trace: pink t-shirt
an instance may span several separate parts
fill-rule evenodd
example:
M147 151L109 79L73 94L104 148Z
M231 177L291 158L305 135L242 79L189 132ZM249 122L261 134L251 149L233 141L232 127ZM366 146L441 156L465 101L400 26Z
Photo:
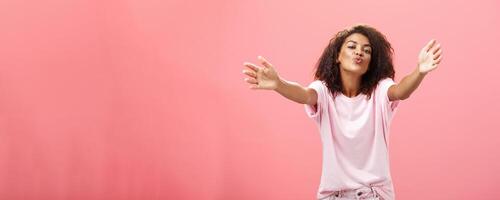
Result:
M323 161L321 181L317 195L318 200L327 196L336 191L354 189L373 186L379 195L387 200L394 199L394 191L390 173L388 151L389 133L391 120L394 114L399 101L389 101L387 93L390 86L395 84L391 78L380 80L370 99L363 94L350 98L340 93L334 98L323 81L316 80L308 86L318 93L317 109L306 104L305 109L308 116L313 119L319 127L323 150Z

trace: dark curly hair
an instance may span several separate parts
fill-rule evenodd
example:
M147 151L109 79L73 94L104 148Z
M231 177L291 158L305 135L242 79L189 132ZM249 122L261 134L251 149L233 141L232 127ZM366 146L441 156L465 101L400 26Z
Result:
M367 37L370 43L372 49L371 60L368 66L368 70L361 76L360 92L366 95L370 99L372 91L376 88L379 81L385 78L389 78L394 79L395 73L393 66L392 57L394 51L384 35L374 28L367 25L356 25L354 26L339 32L332 38L322 54L318 62L315 74L315 79L323 81L331 93L335 96L343 90L340 71L340 65L337 61L341 48L346 38L355 33L361 34Z

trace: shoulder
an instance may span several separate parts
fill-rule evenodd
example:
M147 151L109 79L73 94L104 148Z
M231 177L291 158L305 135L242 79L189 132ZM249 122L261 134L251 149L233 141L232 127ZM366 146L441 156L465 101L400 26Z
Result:
M386 94L389 88L390 87L395 84L396 84L392 78L383 78L385 79L381 79L378 83L377 86L376 91L385 92L385 94Z
M314 89L317 93L326 93L327 89L326 83L320 80L315 80L309 84L308 88Z
M388 86L386 85L390 86L396 83L394 81L392 78L383 78L385 79L381 79L378 83L378 87L383 86Z
M308 87L313 88L319 88L326 87L325 83L323 81L319 80L314 80L314 81L310 83Z
M325 101L327 100L322 100L330 96L329 90L325 82L320 80L315 80L309 84L308 88L313 89L316 93L319 100L317 101Z
M391 86L396 84L392 78L384 78L379 81L375 90L374 91L374 92L377 97L377 98L388 99L388 91Z

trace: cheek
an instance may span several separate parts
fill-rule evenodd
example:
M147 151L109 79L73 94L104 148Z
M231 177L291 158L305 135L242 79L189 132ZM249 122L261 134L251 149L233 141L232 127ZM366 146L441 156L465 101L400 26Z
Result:
M367 66L368 66L371 61L371 56L369 55L368 54L365 58Z
M342 63L342 61L346 62L349 58L350 60L351 55L349 51L345 51L345 50L341 52L340 56L340 60Z

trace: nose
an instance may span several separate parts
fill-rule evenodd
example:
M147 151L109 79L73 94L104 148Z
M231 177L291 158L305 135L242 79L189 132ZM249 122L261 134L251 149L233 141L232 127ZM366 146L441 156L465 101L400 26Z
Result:
M358 56L363 56L362 52L358 50L356 50L355 49L354 54Z

